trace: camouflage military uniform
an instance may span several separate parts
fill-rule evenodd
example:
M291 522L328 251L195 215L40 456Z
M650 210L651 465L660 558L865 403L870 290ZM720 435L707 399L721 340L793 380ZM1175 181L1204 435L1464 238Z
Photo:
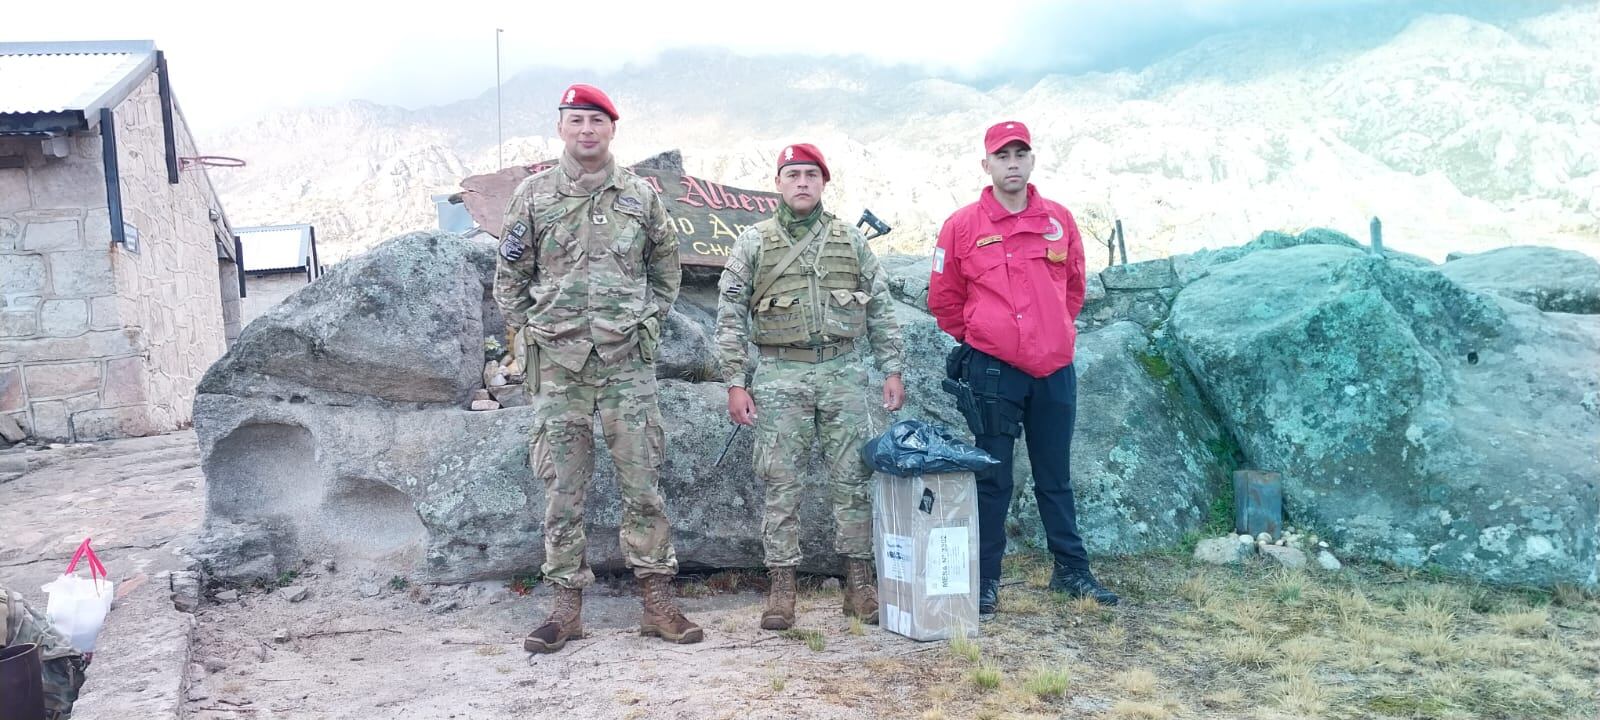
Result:
M646 182L610 163L605 179L592 193L571 179L582 172L565 156L562 164L523 180L515 192L506 215L493 293L509 324L526 326L529 389L537 416L530 443L530 465L547 490L544 576L555 585L579 589L594 581L585 557L584 500L594 467L593 416L598 409L605 438L616 465L622 499L621 546L636 575L676 574L677 564L664 504L656 483L664 446L653 365L660 329L677 295L680 279L677 235L660 198Z
M42 665L42 680L47 720L69 716L85 679L85 671L88 664L83 655L72 648L68 640L54 628L42 611L27 604L20 595L0 586L0 648L31 643L39 646L39 655Z
M757 407L753 469L766 485L763 535L768 568L792 567L800 563L798 512L803 481L799 472L815 434L820 435L837 532L834 545L839 553L852 559L871 560L872 519L868 483L872 472L858 457L870 427L884 427L881 411L853 348L855 336L868 336L879 369L890 374L902 372L904 347L892 309L892 300L877 261L861 233L826 212L810 231L819 235L759 299L751 295L796 241L771 218L750 227L737 238L721 278L716 340L723 375L733 386L746 384L748 343L756 342L762 354L748 388Z

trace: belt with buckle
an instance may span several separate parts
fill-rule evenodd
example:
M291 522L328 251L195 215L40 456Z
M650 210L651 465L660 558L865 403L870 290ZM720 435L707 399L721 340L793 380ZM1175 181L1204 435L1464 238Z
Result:
M831 360L853 350L853 346L842 343L803 348L787 346L772 346L766 345L758 346L761 357L776 358L776 359L809 363L819 363Z

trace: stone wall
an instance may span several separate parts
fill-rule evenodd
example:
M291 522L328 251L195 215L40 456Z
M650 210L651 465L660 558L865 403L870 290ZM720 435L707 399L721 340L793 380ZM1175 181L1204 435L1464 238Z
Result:
M68 158L45 158L37 139L0 139L0 155L22 155L23 168L0 169L0 408L39 440L84 440L167 431L188 425L197 378L224 351L221 290L210 213L216 197L202 171L183 172L180 185L168 185L157 80L154 74L115 110L124 218L139 230L140 252L136 255L112 244L100 135L73 137ZM193 143L178 117L179 155L195 155Z
M140 246L138 254L118 252L114 263L120 316L125 327L138 331L145 348L147 432L159 432L188 426L198 378L226 349L216 243L217 230L210 216L218 202L202 167L180 172L178 185L168 183L158 82L154 73L116 108L119 158L125 221L139 230ZM178 156L199 155L181 114L174 113ZM128 432L96 432L97 437L139 433L132 425L136 411L119 412L118 421L128 421Z
M246 325L295 292L308 284L306 274L303 272L265 275L247 275L245 282L246 286L246 296L242 299L241 312L241 325Z

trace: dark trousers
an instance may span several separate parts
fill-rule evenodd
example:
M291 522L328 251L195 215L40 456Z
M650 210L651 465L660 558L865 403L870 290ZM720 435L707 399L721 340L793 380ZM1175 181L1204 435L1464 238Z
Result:
M1069 463L1076 408L1076 373L1071 364L1043 378L1034 378L1004 362L972 349L963 374L976 393L994 398L995 422L990 422L985 434L975 436L976 446L1000 460L1000 464L977 474L980 578L998 580L1007 543L1005 524L1013 493L1013 450L1017 434L1025 433L1033 473L1034 491L1048 546L1057 566L1072 570L1089 570L1088 558L1077 525Z

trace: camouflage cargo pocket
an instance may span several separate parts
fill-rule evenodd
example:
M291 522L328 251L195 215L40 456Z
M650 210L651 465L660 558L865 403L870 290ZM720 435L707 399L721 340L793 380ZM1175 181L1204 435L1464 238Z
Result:
M639 345L644 362L653 365L658 359L661 340L660 322L656 316L651 316L639 324Z
M837 337L850 338L861 335L865 325L867 304L871 298L867 293L836 289L829 293L825 304L823 333Z
M776 345L798 343L809 339L803 303L800 298L789 296L765 297L757 306L754 315L754 330L752 341L763 345Z
M535 420L531 433L529 445L529 464L534 476L548 487L557 477L552 448L551 423L543 419Z
M648 413L646 419L645 435L648 454L646 461L647 467L659 470L664 461L666 445L662 419L658 408L652 408Z

